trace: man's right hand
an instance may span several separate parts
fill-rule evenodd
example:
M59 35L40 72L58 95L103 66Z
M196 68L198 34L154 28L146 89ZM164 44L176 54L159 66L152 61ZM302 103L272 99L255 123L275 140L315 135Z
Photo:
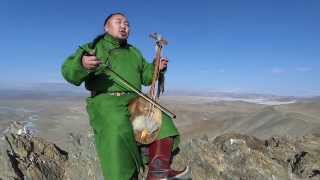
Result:
M98 60L96 56L85 56L85 54L82 58L82 64L84 68L88 70L92 70L98 67L101 62L102 61Z

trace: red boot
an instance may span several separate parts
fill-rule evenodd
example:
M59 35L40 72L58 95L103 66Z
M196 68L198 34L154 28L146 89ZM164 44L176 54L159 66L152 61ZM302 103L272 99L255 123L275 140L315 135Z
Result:
M183 171L178 171L172 170L170 166L172 158L172 154L171 154L173 146L173 139L171 138L164 138L166 139L157 140L150 144L149 147L149 163L148 167L149 167L147 178L147 180L171 179L177 179L186 175L188 171L188 170L187 166Z

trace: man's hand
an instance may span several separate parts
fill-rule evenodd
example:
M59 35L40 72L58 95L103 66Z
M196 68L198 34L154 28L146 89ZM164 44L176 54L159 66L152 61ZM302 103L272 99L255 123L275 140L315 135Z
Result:
M167 68L168 60L167 58L161 58L159 66L160 71L165 70Z
M101 65L101 61L96 58L98 57L94 56L83 56L82 59L82 64L85 69L90 70L97 68L100 63Z

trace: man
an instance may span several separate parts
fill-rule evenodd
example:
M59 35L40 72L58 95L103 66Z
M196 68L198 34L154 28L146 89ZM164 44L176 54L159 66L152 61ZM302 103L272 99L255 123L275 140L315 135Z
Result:
M136 178L139 171L143 164L139 146L135 141L132 126L129 120L128 103L138 95L129 91L124 85L117 82L117 77L113 75L99 74L94 73L96 68L102 63L110 63L113 70L124 78L139 90L141 89L141 85L151 85L154 67L152 63L147 63L139 51L127 42L130 30L129 22L124 14L120 13L114 13L107 17L104 24L104 34L98 37L92 42L81 46L76 52L66 59L62 67L62 74L67 81L78 86L84 81L87 89L91 91L92 96L87 98L87 110L90 120L90 124L94 132L96 148L100 161L104 177L109 180L126 180ZM179 141L179 134L171 119L163 113L163 118L161 128L158 139L149 145L149 168L147 179L177 178L183 175L187 172L187 168L183 171L175 171L170 168L170 164L172 159L172 152L177 148ZM166 68L168 61L163 59L160 64L160 70Z

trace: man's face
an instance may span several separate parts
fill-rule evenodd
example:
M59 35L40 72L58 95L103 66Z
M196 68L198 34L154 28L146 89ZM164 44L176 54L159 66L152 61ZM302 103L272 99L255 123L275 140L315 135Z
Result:
M105 32L108 32L112 37L123 40L128 38L130 30L129 27L129 23L126 17L125 17L121 15L117 14L118 15L114 15L109 19L104 28Z

